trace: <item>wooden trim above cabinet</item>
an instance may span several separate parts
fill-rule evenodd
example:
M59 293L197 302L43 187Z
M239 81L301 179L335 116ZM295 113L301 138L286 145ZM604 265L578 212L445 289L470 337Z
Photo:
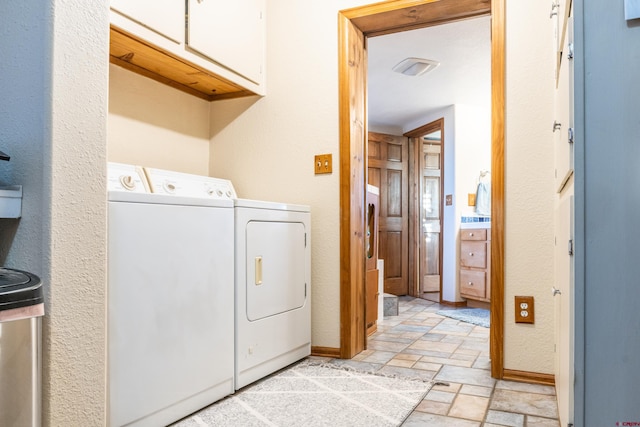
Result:
M209 101L228 99L249 96L256 94L241 87L190 62L175 56L170 53L144 41L112 25L110 29L110 62L126 69L202 99Z

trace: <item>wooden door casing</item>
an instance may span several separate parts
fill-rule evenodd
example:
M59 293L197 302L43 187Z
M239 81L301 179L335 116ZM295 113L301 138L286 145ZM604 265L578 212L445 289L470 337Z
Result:
M384 292L396 295L405 295L409 294L408 283L408 206L408 141L406 137L370 132L368 132L368 183L380 188L379 233L378 246L379 258L384 260Z
M342 358L351 358L364 348L366 329L364 325L364 277L365 265L364 250L361 257L355 257L355 247L363 246L366 175L366 83L366 52L365 42L368 36L387 34L441 24L475 16L491 15L491 53L492 180L491 311L490 350L492 378L504 379L504 269L505 127L505 87L506 79L505 42L506 0L422 0L409 2L383 2L342 10L338 14L338 43L340 183L340 348L338 352ZM363 217L361 222L352 221L359 216Z

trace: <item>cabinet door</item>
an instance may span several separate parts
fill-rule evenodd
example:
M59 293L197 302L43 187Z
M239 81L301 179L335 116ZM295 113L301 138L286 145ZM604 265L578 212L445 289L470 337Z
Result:
M129 18L174 41L178 43L183 43L185 35L184 15L185 13L185 3L180 1L172 0L111 0L111 9L112 9Z
M555 316L555 343L556 349L555 372L555 382L559 413L561 425L568 425L573 422L573 389L574 379L573 362L574 358L573 337L574 324L573 320L574 314L573 300L574 296L572 246L569 242L573 240L573 228L572 224L573 212L573 195L567 194L561 198L556 211L556 218L555 279L554 288L559 292L554 292Z
M573 145L572 141L573 123L572 117L573 95L573 61L570 57L569 46L572 42L572 33L571 18L569 24L569 28L562 52L555 99L554 149L555 153L555 179L556 191L560 192L567 181L573 172Z
M244 77L258 84L262 81L264 54L265 24L263 20L265 0L247 0L239 1L217 0L188 0L188 28L187 43L188 47Z

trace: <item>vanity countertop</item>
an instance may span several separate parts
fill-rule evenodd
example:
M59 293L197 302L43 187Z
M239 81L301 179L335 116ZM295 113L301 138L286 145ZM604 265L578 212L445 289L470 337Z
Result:
M460 225L460 229L490 229L491 227L491 222L478 222L476 223L461 223Z
M474 215L462 215L461 220L460 229L487 229L491 228L491 218L486 216Z

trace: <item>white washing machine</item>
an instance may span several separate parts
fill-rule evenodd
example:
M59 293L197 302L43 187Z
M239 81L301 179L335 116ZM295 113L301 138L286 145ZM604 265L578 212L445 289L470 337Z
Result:
M209 178L163 171L146 170L129 165L109 164L108 190L108 340L109 426L155 426L166 425L234 392L234 227L233 202L226 197L218 197L215 180L210 182ZM149 194L151 188L166 194Z
M235 199L235 265L236 283L235 298L236 302L235 373L235 386L237 390L309 355L311 347L310 210L308 206L286 204L240 199Z

